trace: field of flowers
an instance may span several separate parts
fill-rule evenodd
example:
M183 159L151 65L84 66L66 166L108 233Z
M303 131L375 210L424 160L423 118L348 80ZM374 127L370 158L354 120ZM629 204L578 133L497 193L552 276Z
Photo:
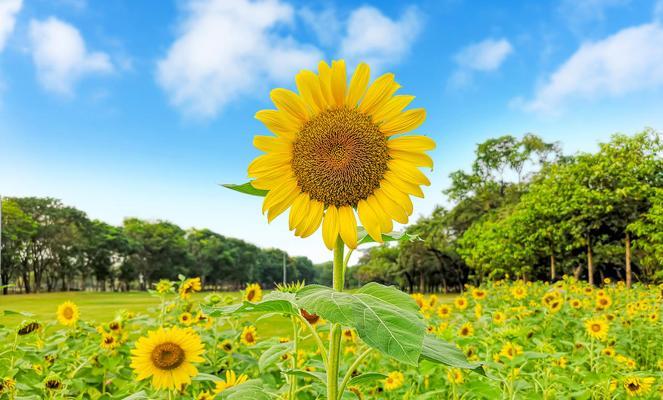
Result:
M353 329L343 329L342 365L348 366L342 398L377 399L499 398L520 399L611 399L633 397L656 399L663 397L663 324L660 319L663 286L625 288L621 282L596 288L568 279L552 284L499 281L479 288L468 287L465 293L454 298L416 294L412 296L428 326L428 333L458 345L470 361L482 364L483 371L442 366L423 360L418 367L407 366L368 348ZM202 302L192 302L190 294L201 289L197 278L177 282L161 281L152 293L161 299L161 307L141 313L119 312L114 320L94 324L79 318L79 308L69 301L54 307L52 320L31 320L0 328L0 398L19 399L65 398L95 399L222 398L308 399L325 398L325 356L314 346L329 336L329 324L316 315L301 310L301 319L285 316L281 320L292 334L273 338L256 329L256 321L279 313L275 311L241 316L227 312L239 306L224 306L233 299L222 294L208 294ZM287 286L264 296L258 285L248 285L241 308L302 290L298 285ZM225 309L224 317L210 317Z

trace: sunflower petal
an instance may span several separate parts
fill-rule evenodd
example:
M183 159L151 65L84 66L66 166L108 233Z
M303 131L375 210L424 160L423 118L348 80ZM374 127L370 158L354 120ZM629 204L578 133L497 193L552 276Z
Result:
M263 203L262 212L265 213L269 209L277 205L283 201L295 191L299 191L295 177L290 179L286 180L279 186L274 189L269 191L265 197Z
M323 219L322 230L323 240L326 246L329 250L333 250L335 246L337 238L339 234L339 221L338 210L335 205L329 205Z
M420 152L414 152L398 150L390 150L389 155L394 159L400 160L414 164L416 166L433 168L433 161L431 157L424 153Z
M355 249L357 246L357 225L354 213L353 208L349 206L344 206L339 209L339 230L341 237L347 246L351 249Z
M393 94L397 91L400 86L394 81L394 74L390 73L387 73L376 79L368 89L365 96L361 102L359 109L360 111L370 115L390 99Z
M381 107L374 112L373 116L373 120L375 123L379 123L390 120L399 115L401 112L415 97L410 95L397 95L392 97Z
M408 110L402 113L380 126L380 130L386 135L390 136L414 130L420 126L424 121L426 117L426 111L422 108L414 109Z
M393 171L396 175L409 182L419 185L430 186L430 180L415 166L409 163L400 160L392 159L387 162L389 170Z
M432 150L436 147L435 143L430 137L417 135L410 135L406 136L395 138L388 141L387 144L390 149L407 151L416 152Z
M332 65L331 88L333 97L336 105L340 106L344 105L345 99L346 87L347 81L345 61L343 60L339 60L337 61L333 61Z
M295 79L297 88L305 102L313 111L315 115L328 107L323 95L318 76L312 72L307 70L304 70L297 74Z
M306 228L301 232L301 237L305 238L313 234L317 230L321 223L324 211L324 203L316 200L311 200L310 207L308 211L310 215L308 219Z
M308 194L302 192L298 196L294 201L290 210L289 217L289 230L293 230L296 228L307 213L308 209L309 198Z
M268 218L268 223L271 223L275 218L281 214L291 206L293 202L297 197L300 193L299 190L294 190L289 193L286 198L278 204L270 208L269 209L267 214Z
M263 136L259 135L254 137L253 141L253 145L258 149L268 153L287 153L291 152L292 148L292 144L290 142L279 137L269 136Z
M382 208L377 200L374 195L370 195L366 200L368 204L375 214L380 224L380 229L382 233L390 233L393 229L393 223L391 219Z
M279 110L287 114L293 118L303 123L309 119L309 111L305 103L299 95L289 90L281 88L277 88L270 91L270 96L273 102Z
M280 111L274 110L261 110L256 113L255 118L262 122L269 130L279 136L292 140L294 140L297 131L299 130L299 126L283 115Z
M360 220L363 226L374 241L382 243L382 235L380 229L380 223L377 217L372 209L368 204L366 200L359 200L357 207L357 212Z
M354 108L365 93L370 79L370 67L364 63L360 63L357 67L351 79L345 103L350 107Z
M408 216L412 215L413 211L413 204L409 196L405 193L401 191L396 188L390 183L385 180L380 182L380 189L382 189L386 195L393 199L396 203L402 206Z
M275 169L289 164L291 160L291 155L285 155L282 153L268 153L260 156L254 159L249 165L247 169L249 177L258 177Z
M384 192L379 189L374 190L374 195L380 205L384 211L388 214L390 218L402 224L406 224L408 221L408 217L404 209L398 204L387 196Z
M418 185L403 180L393 173L393 171L387 171L384 175L384 179L393 185L397 189L403 192L420 198L424 197L423 191L421 189Z
M332 92L332 70L328 64L324 61L320 61L318 68L318 72L321 90L327 105L333 105L335 102Z

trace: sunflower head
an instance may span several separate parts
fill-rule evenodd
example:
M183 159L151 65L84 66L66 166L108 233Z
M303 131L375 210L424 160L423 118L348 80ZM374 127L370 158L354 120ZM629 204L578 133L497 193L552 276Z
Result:
M650 377L645 377L629 376L624 379L623 384L624 388L626 392L629 396L638 396L646 394L649 392L655 380L654 378Z
M474 328L471 323L467 322L461 326L458 332L458 335L462 337L468 337L473 335L474 333Z
M597 318L593 318L586 321L585 322L586 331L589 336L594 339L602 340L606 339L608 334L609 326L606 320Z
M111 334L105 333L103 333L100 345L103 348L107 350L114 350L119 344L119 342L115 336Z
M252 346L256 344L257 342L257 334L255 326L245 326L241 334L241 342L246 345L248 346Z
M201 356L204 351L204 347L199 336L193 330L176 327L166 329L160 328L155 331L150 331L146 337L141 337L132 351L132 361L131 366L137 374L138 381L152 376L152 385L158 389L178 389L191 382L191 377L197 375L198 371L192 363L204 361Z
M331 63L320 62L317 74L311 71L302 71L295 77L298 93L279 88L270 93L277 110L260 110L256 115L276 136L255 136L254 145L266 153L253 161L247 169L253 187L267 192L263 205L269 222L290 208L289 227L299 237L309 237L322 225L323 240L329 249L333 249L339 237L349 248L356 248L358 240L357 217L373 240L382 242L382 234L393 230L393 220L406 224L413 211L410 195L424 197L420 187L431 183L417 167L432 167L433 161L425 152L436 147L432 139L422 136L393 137L417 128L425 120L425 109L404 110L414 97L394 94L401 87L395 82L393 74L384 74L369 85L370 69L364 62L358 66L348 85L344 60Z
M68 326L72 326L78 321L79 317L79 311L77 305L70 301L66 301L58 306L57 313L57 318L59 322L63 325Z
M39 330L42 326L39 322L32 320L34 321L26 321L22 322L20 326L18 327L17 332L19 336L24 336Z
M466 298L461 296L462 297L458 297L454 300L454 304L459 310L463 310L467 308L468 304L468 302Z
M230 370L226 370L225 380L221 380L216 382L215 393L218 394L229 388L240 385L247 381L248 376L244 374L237 375L234 371Z
M189 299L192 293L201 291L202 287L201 280L198 276L197 278L192 278L184 280L180 285L179 290L179 294L182 299Z
M451 307L446 304L442 304L438 307L437 312L438 316L445 319L450 317L451 313Z
M218 348L229 354L233 352L235 347L233 342L232 341L228 339L224 339L221 343L218 344Z
M262 289L260 285L256 283L248 284L244 292L244 296L243 297L245 301L252 302L258 302L262 300Z
M397 389L403 386L405 378L403 374L399 371L391 371L384 380L384 389L387 391L392 391Z
M57 375L53 374L50 374L43 382L45 389L49 390L50 391L57 391L61 389L62 389L63 384L61 379Z
M463 383L464 379L463 375L460 369L456 368L450 368L447 372L447 378L451 383L455 384L459 384Z

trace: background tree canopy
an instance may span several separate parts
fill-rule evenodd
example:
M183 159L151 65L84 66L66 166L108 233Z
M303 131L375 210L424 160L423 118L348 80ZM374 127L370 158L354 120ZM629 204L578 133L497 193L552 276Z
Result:
M652 129L632 136L615 135L596 152L564 156L558 143L547 143L536 135L504 136L478 144L470 170L451 172L451 186L445 191L450 207L438 206L432 214L407 227L408 233L419 236L420 240L372 247L366 250L348 275L350 285L374 281L386 284L396 284L409 291L462 290L465 283L507 277L529 280L555 280L568 273L593 283L605 278L624 279L630 287L632 279L644 282L663 281L663 142L660 134ZM292 257L279 249L262 249L241 240L223 236L207 229L185 229L166 221L147 221L128 217L120 227L89 219L82 211L66 206L54 198L4 198L2 202L2 285L15 284L13 289L28 292L44 290L144 290L161 278L174 279L180 274L199 276L207 288L236 289L251 281L269 287L282 280L282 266L285 258L288 279L329 284L331 280L331 263L315 265L306 257Z

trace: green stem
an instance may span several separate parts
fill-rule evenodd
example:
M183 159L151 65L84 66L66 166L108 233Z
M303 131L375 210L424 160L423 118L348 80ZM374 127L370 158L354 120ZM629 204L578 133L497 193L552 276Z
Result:
M338 399L341 399L346 386L353 374L360 364L369 354L372 350L372 348L368 348L358 357L355 360L346 373L342 382L339 389Z
M16 351L18 340L18 330L16 330L15 335L14 341L11 352L12 356L11 357L10 367L9 370L11 371L13 369L15 360Z
M304 325L308 327L317 345L320 350L323 363L326 368L328 365L328 359L327 352L325 346L317 332L315 328L304 318L298 314L297 316Z
M299 332L299 328L297 322L295 318L291 318L293 328L293 332L294 350L292 361L292 368L293 370L297 369L298 349ZM289 400L295 400L296 393L297 389L297 376L293 374L290 377L291 382L290 383L290 391Z
M332 325L330 333L329 356L329 362L327 368L327 396L328 400L335 400L338 396L338 383L341 337L341 325L336 323ZM333 289L337 291L343 291L344 285L344 243L340 237L337 237L336 246L334 249L333 274Z

